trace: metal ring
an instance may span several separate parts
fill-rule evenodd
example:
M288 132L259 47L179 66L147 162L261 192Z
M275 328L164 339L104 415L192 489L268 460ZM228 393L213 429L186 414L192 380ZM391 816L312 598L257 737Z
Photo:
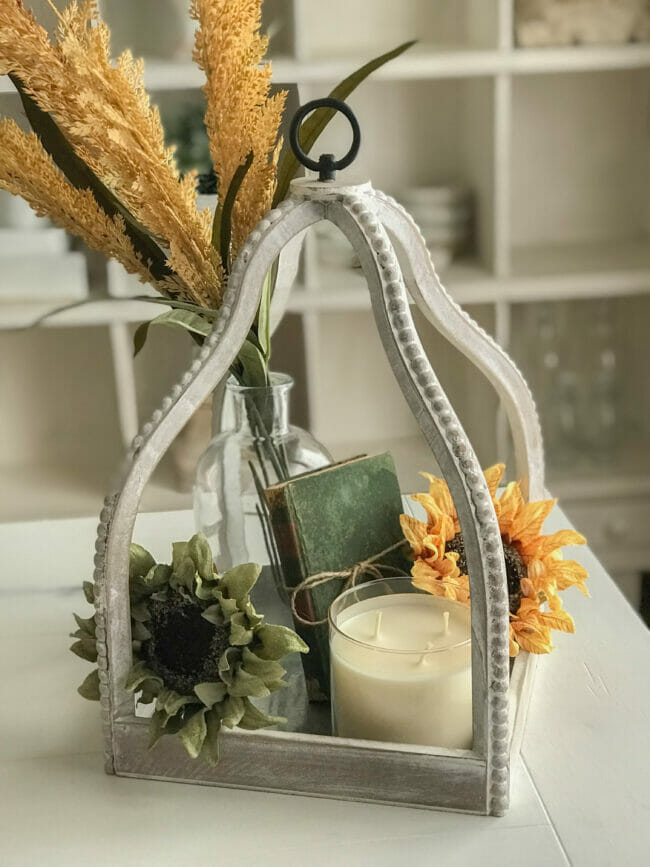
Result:
M358 121L354 113L346 103L333 97L327 97L310 101L299 107L292 120L289 134L291 147L297 159L307 168L313 171L318 171L320 180L333 180L336 170L342 170L351 164L358 154L361 141L361 134ZM304 151L300 143L299 133L301 125L305 117L317 108L331 108L344 114L351 126L353 135L353 141L347 154L336 161L332 154L322 154L319 160L312 159Z

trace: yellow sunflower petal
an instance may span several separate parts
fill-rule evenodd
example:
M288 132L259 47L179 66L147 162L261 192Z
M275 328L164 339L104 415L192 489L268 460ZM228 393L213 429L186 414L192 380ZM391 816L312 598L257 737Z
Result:
M567 633L575 633L575 624L572 617L565 611L559 610L557 611L542 612L540 615L543 623L550 628Z
M492 498L496 498L496 492L503 476L505 471L505 464L499 463L485 470L484 475Z
M528 545L536 542L541 532L544 522L558 500L552 499L526 503L520 507L512 523L510 534L511 538L517 540L525 551Z
M469 585L466 576L461 576L456 566L455 559L451 558L448 563L444 557L433 565L424 561L420 560L415 563L411 571L413 578L413 585L434 595L465 603L469 601Z
M528 598L536 598L538 591L535 586L533 582L527 578L521 578L520 585L521 591L524 596Z
M519 646L513 636L513 632L511 628L510 632L509 643L509 655L513 658L517 656L519 652Z
M521 649L530 653L539 654L549 653L554 649L549 637L547 640L545 633L536 631L537 630L523 631L516 631L516 639Z
M540 558L549 556L555 549L570 545L581 545L586 543L585 537L573 530L565 529L557 532L549 536L540 536L535 549L535 555Z
M510 531L514 520L519 510L524 504L523 496L517 482L510 482L499 500L500 509L499 522L501 533L506 536L510 536Z
M420 504L424 509L427 515L428 522L434 524L440 521L441 511L435 500L428 494L423 493L416 493L410 498L414 501Z
M443 588L439 583L440 574L434 568L424 561L418 559L414 564L411 570L414 585L420 589L426 590L434 595L443 595Z
M575 585L580 586L588 576L587 570L580 564L575 561L569 560L560 560L550 557L546 560L548 579L552 580L558 590L564 590Z
M419 556L423 552L424 540L428 532L427 524L405 514L400 515L400 523L404 536L411 546L415 556Z
M449 515L452 519L456 517L456 510L446 481L424 472L420 474L430 482L429 495L443 514Z
M428 534L423 538L423 549L422 556L426 559L438 560L444 555L445 547L445 539L437 534Z
M517 620L527 623L534 623L538 618L540 613L539 603L537 598L531 599L525 597L521 599L519 609L516 616Z
M527 573L527 577L521 580L522 590L526 596L534 597L539 593L547 594L556 590L555 581L547 564L546 560L525 557ZM525 581L528 588L535 592L528 592L522 589Z

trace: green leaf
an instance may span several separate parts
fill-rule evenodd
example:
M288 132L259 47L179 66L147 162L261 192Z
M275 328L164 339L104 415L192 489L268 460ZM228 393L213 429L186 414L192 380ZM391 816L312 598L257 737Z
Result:
M127 300L151 303L177 309L185 310L199 314L210 320L214 320L219 314L219 310L202 306L192 302L181 301L164 296L160 297L147 295L130 296ZM122 301L126 299L121 298L116 300ZM87 302L76 302L79 303L89 303Z
M264 620L264 616L257 613L250 599L244 606L242 610L243 610L247 617L250 625L253 629L260 625Z
M142 580L142 587L146 590L148 595L168 585L172 572L171 567L165 564L155 564L146 574Z
M194 691L203 704L208 708L212 708L214 704L223 701L227 693L227 689L225 684L221 682L205 682L195 685Z
M154 747L155 745L166 732L166 726L167 718L163 711L154 711L149 724L149 735L150 735L148 747L150 749Z
M148 680L157 682L162 686L163 682L147 665L144 661L140 660L133 665L126 678L124 687L127 692L135 692L143 682Z
M172 544L172 575L171 584L175 587L185 587L192 593L195 582L196 568L194 560L190 557L188 543L184 542L176 542Z
M283 717L268 715L253 705L249 699L244 699L245 710L243 715L238 724L240 728L248 730L254 730L280 724L284 724L288 721Z
M270 313L271 303L277 276L278 263L277 260L267 274L262 287L262 293L256 321L257 325L257 337L263 356L268 365L271 352Z
M197 571L203 580L211 580L214 576L214 565L212 552L207 539L202 533L197 533L189 540L187 551L190 558L194 561Z
M195 697L182 695L172 690L168 690L165 696L163 709L169 718L175 716L179 710L189 704L196 703Z
M95 619L94 614L92 617L85 619L76 614L72 614L75 620L83 637L87 636L94 639L96 628Z
M79 156L75 151L50 115L39 107L34 98L27 93L18 77L11 72L9 76L19 93L27 119L46 150L71 184L79 190L89 189L104 212L110 217L120 215L124 220L126 232L134 248L142 257L154 279L160 280L173 275L173 271L166 265L166 255L147 231Z
M146 321L139 324L133 336L133 357L135 358L143 348L146 342L148 335L151 321Z
M205 714L207 709L204 706L190 717L180 730L179 735L181 741L189 755L193 758L197 758L201 751L207 732Z
M146 576L152 567L156 565L153 557L148 551L139 545L131 543L130 547L129 570L129 575L130 579Z
M152 320L148 323L149 327L154 326L163 326L182 329L190 333L204 338L210 333L212 326L203 316L188 310L178 309L173 309L162 314ZM136 348L134 335L134 350Z
M220 604L216 604L210 606L203 611L201 615L205 620L215 625L220 626L224 624L225 620L224 613Z
M255 585L261 572L261 565L253 563L247 563L236 566L229 570L221 576L221 584L226 590L230 599L243 600L250 592Z
M246 386L263 387L268 384L268 366L261 350L248 338L244 342L238 354L237 359L242 368L240 379L241 384Z
M199 575L196 578L195 594L197 598L204 601L208 601L217 598L215 592L218 588L216 580L217 576L215 575L213 580L203 582Z
M242 697L250 696L259 698L269 695L270 691L266 686L262 679L248 673L240 667L236 672L232 683L228 688L229 694L234 697Z
M233 682L234 676L234 667L240 657L240 651L236 648L228 647L224 652L218 662L218 670L221 680L229 686Z
M188 559L188 542L172 542L172 570L175 574L180 568L184 561Z
M239 697L229 696L222 707L219 709L221 717L222 725L228 728L232 728L238 724L245 712L245 705L243 699Z
M242 666L245 671L258 677L267 683L282 679L286 673L284 667L276 661L261 658L254 653L249 648L244 647L242 653Z
M93 639L87 638L76 641L70 648L71 651L81 658L85 660L93 663L97 661L97 654L96 641Z
M340 100L344 100L373 72L386 63L402 54L413 45L415 41L409 41L382 55L370 61L348 77L333 89L329 95ZM320 108L313 112L302 125L300 132L300 142L304 152L308 154L319 137L336 113L336 109ZM301 165L290 147L286 147L283 152L278 165L277 183L272 206L275 207L287 197L291 180L295 177Z
M151 634L142 622L134 621L132 624L132 640L143 642L151 638Z
M131 619L140 622L145 622L150 619L150 613L146 602L143 600L132 604L131 603L130 612Z
M226 598L217 587L213 591L213 597L217 599L226 618L229 618L239 610L237 600Z
M231 254L232 214L237 195L246 175L252 164L254 156L252 150L247 156L244 162L236 169L225 197L222 204L217 207L213 223L212 238L213 246L217 249L217 240L222 264L226 272L230 272L231 260Z
M256 633L256 637L262 642L263 647L255 651L257 655L263 659L277 660L292 652L308 653L309 649L303 640L292 630L284 626L265 624L260 627Z
M253 631L248 628L248 622L246 616L243 612L236 612L231 618L230 644L234 646L240 646L247 645L251 640L253 636Z
M287 681L280 679L281 680L265 681L265 683L270 693L286 688L290 685Z
M96 669L89 674L78 688L78 693L86 699L98 701L100 699L98 670Z
M83 590L86 601L90 604L94 604L94 586L92 582L88 581L83 581Z
M206 728L206 735L202 749L201 756L209 765L213 766L217 764L219 757L219 737L221 726L221 718L217 709L211 709L205 714Z

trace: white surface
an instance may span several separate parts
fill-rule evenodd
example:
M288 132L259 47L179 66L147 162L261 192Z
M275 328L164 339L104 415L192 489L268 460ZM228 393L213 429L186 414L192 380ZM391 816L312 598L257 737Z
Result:
M68 652L67 632L73 628L70 612L88 613L78 585L91 574L95 519L0 525L0 670L5 698L0 719L0 835L3 867L114 865L236 864L271 867L307 861L311 867L390 867L407 862L415 867L524 864L528 867L553 867L570 863L592 867L645 865L650 839L648 824L650 700L647 669L650 636L588 550L576 554L590 571L591 600L569 591L566 604L578 623L576 636L558 636L556 653L540 659L520 762L514 765L510 812L502 819L487 818L109 777L102 772L100 725L96 705L81 700L74 690L90 667ZM169 557L171 540L187 538L192 532L191 512L140 515L134 537L159 558ZM564 523L559 514L548 530Z

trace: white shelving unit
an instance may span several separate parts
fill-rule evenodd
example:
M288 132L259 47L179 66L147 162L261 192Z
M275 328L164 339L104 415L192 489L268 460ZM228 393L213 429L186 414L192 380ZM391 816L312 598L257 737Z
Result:
M619 323L621 388L634 391L619 419L620 433L630 432L634 441L621 445L621 457L605 467L568 467L551 483L575 523L591 536L592 545L633 596L637 591L633 575L650 567L650 448L650 389L640 379L648 362L642 323L648 321L650 286L650 137L648 131L650 44L520 50L513 43L513 0L328 0L327 6L308 0L267 2L267 18L285 24L275 39L274 81L297 88L300 101L320 96L361 63L405 39L417 36L419 45L372 76L350 99L362 126L364 146L350 175L371 177L375 186L397 195L407 186L456 182L472 187L478 203L474 256L443 271L442 280L452 295L510 351L528 375L536 378L535 339L524 311L539 301L568 306L613 298ZM298 358L279 341L276 366L286 366L307 382L309 426L340 457L375 447L393 449L406 487L418 485L416 471L427 468L429 457L384 360L373 328L364 281L355 270L321 266L316 239L308 236L300 280L292 295L286 327L302 335ZM155 338L150 361L131 360L130 338L133 325L160 312L160 306L108 297L91 284L94 302L47 320L43 334L65 327L72 341L87 328L102 338L93 342L93 352L108 354L101 388L115 387L115 421L107 422L112 453L131 437L155 396L162 393L186 350L174 334ZM509 457L507 430L495 399L476 373L428 337L431 355L484 464ZM146 82L160 102L197 90L203 76L186 58L174 60L152 59L146 63ZM44 304L2 304L0 315L4 327L26 324L44 311ZM336 120L317 147L323 151L343 151L346 146L347 127ZM14 345L36 350L42 338L29 331L11 335ZM7 79L0 78L0 101L3 111L18 104ZM174 496L161 485L156 505L165 508ZM626 542L624 565L613 543ZM627 336L639 341L632 352Z

